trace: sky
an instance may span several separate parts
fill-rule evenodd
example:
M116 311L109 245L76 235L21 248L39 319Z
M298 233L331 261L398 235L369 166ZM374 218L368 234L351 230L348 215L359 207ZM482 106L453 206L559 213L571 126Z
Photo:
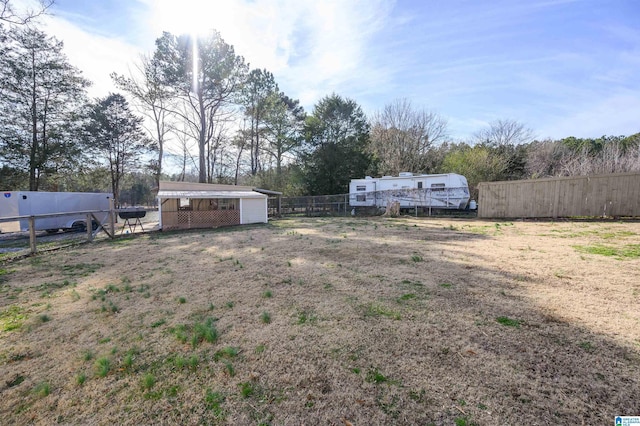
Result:
M108 75L112 72L128 74L143 54L152 54L155 40L164 30L176 34L208 31L214 27L253 68L265 68L273 73L282 91L299 100L309 113L318 100L333 93L355 100L368 115L399 99L407 98L415 108L437 112L448 120L450 137L457 141L469 140L473 134L498 119L516 120L531 128L538 139L611 135L628 135L640 132L640 0L208 0L55 0L49 16L42 18L43 30L63 41L68 59L94 82L89 94L96 97L116 91ZM17 6L33 0L13 0Z

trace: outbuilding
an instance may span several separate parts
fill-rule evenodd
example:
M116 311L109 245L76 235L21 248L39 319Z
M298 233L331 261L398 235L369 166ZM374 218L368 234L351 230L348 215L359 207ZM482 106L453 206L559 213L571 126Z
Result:
M232 185L161 181L159 185L158 197L159 227L164 230L203 228L238 225L257 223L267 223L267 195L254 191L252 187Z

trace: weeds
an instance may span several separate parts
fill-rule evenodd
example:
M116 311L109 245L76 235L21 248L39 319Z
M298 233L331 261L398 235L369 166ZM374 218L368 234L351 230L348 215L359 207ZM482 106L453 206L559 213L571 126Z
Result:
M160 319L160 320L153 322L150 327L152 328L156 328L161 326L165 324L166 322L166 320L164 319Z
M250 382L242 382L237 385L240 386L240 392L243 398L248 398L251 396L255 393L254 385Z
M314 323L317 319L317 318L313 312L309 310L305 309L304 310L300 310L297 315L297 323L298 325L302 325L308 323Z
M205 323L197 323L194 325L192 338L191 341L192 345L194 348L200 343L205 341L209 343L215 343L218 338L218 332L216 328L214 323L217 319L210 317L205 320Z
M224 366L225 364L224 370L230 377L234 377L235 375L235 370L231 362L229 361L224 361Z
M239 353L239 349L235 347L228 346L216 351L213 358L216 362L223 358L230 359L232 359L236 357Z
M579 347L588 352L590 352L594 350L594 347L592 343L587 341L586 341L578 344Z
M224 411L222 408L225 398L223 394L219 392L214 392L210 389L207 389L205 393L205 405L207 409L211 411L215 417L219 419L224 417Z
M82 372L83 373L79 373L76 377L76 383L80 386L81 386L85 383L87 378L86 374Z
M369 383L380 384L388 381L388 378L383 375L378 369L379 368L370 368L367 372L365 377L365 381Z
M267 291L263 292L262 297L265 298L271 298L272 296L272 292L269 290L265 290Z
M111 369L111 362L109 358L105 357L101 357L96 360L95 364L96 374L100 377L106 377L109 373Z
M148 373L143 376L141 383L142 387L144 391L150 391L156 383L156 379L154 375L150 373Z
M196 354L192 354L187 361L187 367L193 371L197 370L198 367L200 363L200 359L198 355Z
M406 302L410 300L416 299L417 296L413 293L406 293L408 294L404 294L396 299L398 303Z
M122 365L125 370L129 370L132 368L134 359L134 355L130 353L127 353L123 359L122 364Z
M263 313L262 311L261 318L260 316L262 322L266 324L272 323L271 322L271 316L268 312L264 311Z
M51 387L49 383L47 382L41 382L35 386L33 390L33 392L37 394L42 397L45 397L49 395L51 391Z

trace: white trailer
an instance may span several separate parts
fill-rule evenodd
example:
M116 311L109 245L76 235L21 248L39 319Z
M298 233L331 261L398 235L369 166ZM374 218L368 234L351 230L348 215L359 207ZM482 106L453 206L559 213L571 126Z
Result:
M388 202L399 202L402 209L417 208L415 207L442 209L466 209L470 198L467 181L464 176L452 173L442 174L414 174L410 172L403 172L396 176L384 176L377 178L367 176L363 179L352 179L349 188L349 197L350 205L354 207L386 207Z
M111 193L52 192L26 191L4 191L0 197L0 218L23 216L33 216L50 214L95 211L104 211L93 215L102 223L107 221L113 197ZM44 230L53 233L61 229L65 230L70 229L85 230L87 225L87 213L81 213L35 219L35 227L37 231ZM29 219L19 219L20 231L29 231Z

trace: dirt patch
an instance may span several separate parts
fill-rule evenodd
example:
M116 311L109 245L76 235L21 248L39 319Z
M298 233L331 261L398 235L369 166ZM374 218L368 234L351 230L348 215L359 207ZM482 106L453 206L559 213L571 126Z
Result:
M0 265L0 424L150 424L173 423L242 424L569 424L607 424L617 415L636 415L640 393L640 223L593 222L501 222L403 217L394 219L376 218L288 219L261 226L179 233L162 233L93 243Z

